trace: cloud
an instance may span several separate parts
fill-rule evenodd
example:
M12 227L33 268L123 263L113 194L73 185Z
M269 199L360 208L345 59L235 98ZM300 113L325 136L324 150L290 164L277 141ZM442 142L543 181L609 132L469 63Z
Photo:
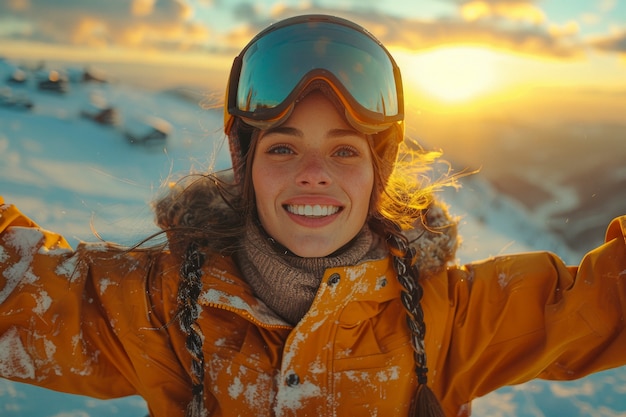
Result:
M96 47L118 45L124 46L183 49L204 43L209 37L210 31L204 26L192 20L193 8L183 0L133 0L129 2L86 2L79 0L59 0L52 2L45 0L11 0L0 4L0 14L6 19L10 18L28 26L29 31L16 31L10 34L12 38L34 40L43 42L90 46Z
M499 22L478 20L474 21L462 21L454 19L442 19L429 22L413 21L400 21L393 26L394 30L386 35L386 43L401 46L409 46L413 49L419 50L443 45L463 43L468 44L478 44L513 51L517 53L562 58L571 58L579 56L582 52L581 45L571 35L552 32L545 27L531 26L510 27Z
M540 8L534 5L532 1L524 0L463 0L460 5L460 12L464 19L472 21L478 19L498 17L514 21L521 21L536 24L542 23L546 20L546 16Z
M626 30L624 30L607 36L590 40L589 44L596 49L608 52L617 52L622 54L626 54Z
M572 22L556 25L550 22L541 8L538 0L443 0L456 6L456 12L444 17L428 19L390 14L366 1L349 9L322 7L315 1L307 1L298 6L290 6L283 2L264 7L252 1L230 2L223 0L195 0L194 6L206 8L212 5L214 12L228 12L233 25L221 32L195 17L191 0L132 0L125 2L116 1L46 0L7 0L0 3L0 15L5 23L0 33L6 38L94 47L126 47L159 50L201 50L207 53L236 53L258 32L279 19L305 13L335 14L357 22L372 32L388 47L418 51L440 46L460 43L489 46L524 54L562 59L573 59L583 56L590 44L580 38L580 26ZM594 40L592 47L612 52L624 51L623 36L613 35ZM603 7L613 7L613 0L604 0Z
M274 14L263 18L253 6L238 5L236 9L238 19L247 20L251 36L276 20L304 13L320 13L337 15L359 23L375 35L388 47L395 47L417 51L444 45L463 43L468 44L477 44L509 50L519 53L549 57L566 58L580 57L584 50L584 45L577 38L578 31L570 25L559 28L545 23L545 17L530 1L514 0L493 0L489 2L482 0L459 1L459 15L432 19L423 19L395 16L372 9L334 9L309 6L298 8L283 7L274 9ZM486 7L485 11L473 14L470 19L463 14L466 7L477 7L479 3ZM240 35L232 39L241 39Z
M599 7L601 11L606 12L610 12L615 8L617 4L617 0L601 0L600 3Z

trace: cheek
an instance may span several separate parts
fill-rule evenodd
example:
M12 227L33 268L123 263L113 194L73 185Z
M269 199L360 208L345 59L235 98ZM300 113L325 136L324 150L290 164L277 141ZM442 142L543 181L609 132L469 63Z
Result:
M372 197L374 192L375 184L375 179L373 171L371 171L369 177L366 182L367 183L362 184L364 190L369 190L369 192L363 192L363 205L365 208L365 216L370 212L370 206L372 202Z
M351 191L351 199L355 205L357 210L362 217L366 217L370 211L370 206L372 202L372 196L374 189L374 174L372 166L358 171L354 173L354 175L345 177L347 181L347 185Z
M264 186L266 183L264 180L261 170L255 166L252 167L251 175L252 187L254 191L254 194L257 207L259 207L262 203L262 198L265 194Z
M272 208L274 204L275 188L276 176L261 167L253 166L252 171L252 185L254 190L255 200L258 214L261 221L265 217L263 213Z

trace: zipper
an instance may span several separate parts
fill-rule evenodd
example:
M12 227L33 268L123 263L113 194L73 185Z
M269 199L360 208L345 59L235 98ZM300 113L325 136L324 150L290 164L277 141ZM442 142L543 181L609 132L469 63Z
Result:
M272 324L263 322L258 319L246 310L240 309L229 305L216 303L212 302L204 302L199 305L228 311L236 314L249 321L258 327L261 327L267 329L275 329L290 330L294 328L289 325Z

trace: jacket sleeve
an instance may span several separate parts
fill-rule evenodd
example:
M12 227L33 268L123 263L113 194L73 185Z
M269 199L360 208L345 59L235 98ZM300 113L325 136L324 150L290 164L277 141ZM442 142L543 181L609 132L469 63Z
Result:
M563 380L577 379L591 373L626 364L626 332L624 321L626 313L626 216L613 220L608 229L605 244L587 254L578 266L567 266L555 255L548 253L530 253L499 257L448 270L448 295L440 323L447 329L437 360L436 390L448 404L461 405L505 385L518 384L536 378Z
M135 297L134 305L128 302L132 293L143 293L143 283L130 277L122 286L113 269L94 271L90 266L93 249L81 244L75 252L61 236L42 229L12 206L4 204L0 197L0 377L37 385L62 391L102 398L110 398L136 394L137 379L122 340L132 332L122 322L124 316L143 310L140 298ZM120 256L109 263L118 270L140 269L141 260ZM106 257L103 245L97 246L102 253L97 256Z

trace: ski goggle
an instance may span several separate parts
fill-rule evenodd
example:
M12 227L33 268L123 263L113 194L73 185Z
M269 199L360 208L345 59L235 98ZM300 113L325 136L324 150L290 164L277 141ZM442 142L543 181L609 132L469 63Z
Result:
M248 124L263 129L279 124L290 114L294 103L305 88L314 80L323 80L331 87L346 109L346 115L350 122L370 132L382 131L395 123L401 124L404 117L403 92L400 71L393 58L384 46L366 30L350 21L332 16L318 15L308 15L286 19L263 30L249 43L235 59L231 71L226 93L226 104L224 113L225 131L229 132L235 116L240 117Z

